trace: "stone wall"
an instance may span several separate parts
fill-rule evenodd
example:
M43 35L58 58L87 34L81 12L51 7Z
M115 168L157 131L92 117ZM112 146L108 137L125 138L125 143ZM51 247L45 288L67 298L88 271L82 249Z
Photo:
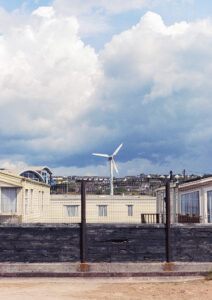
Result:
M0 262L80 262L80 224L5 224L0 226ZM87 262L162 262L166 260L166 242L165 229L164 225L134 224L87 224ZM172 261L191 262L212 262L212 226L194 225L178 225L171 228L172 252Z
M212 262L212 225L188 225L186 226L180 225L176 226L172 226L171 230L172 234L171 233L172 247L172 261L191 262L191 261L196 262Z
M0 226L0 262L75 262L80 261L80 228L79 224L63 225L38 225L32 224L6 224Z
M88 244L87 249L87 260L90 262L137 262L135 261L154 262L165 261L165 234L164 225L148 225L116 224L105 224L101 225L95 224L87 224L87 231Z

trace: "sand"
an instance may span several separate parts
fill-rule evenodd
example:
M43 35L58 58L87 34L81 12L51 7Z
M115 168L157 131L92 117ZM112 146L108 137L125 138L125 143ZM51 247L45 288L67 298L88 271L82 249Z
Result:
M212 300L212 281L207 281L203 279L186 281L183 277L180 282L155 282L151 282L151 278L149 282L143 282L143 280L138 278L118 279L114 278L102 279L58 278L36 278L24 279L20 278L16 279L1 278L0 281L0 299L3 300L56 300L74 299L87 300L93 299L102 300L120 300L126 299L133 300L141 299L150 300L162 300L166 299L173 300ZM159 278L158 281L163 280Z

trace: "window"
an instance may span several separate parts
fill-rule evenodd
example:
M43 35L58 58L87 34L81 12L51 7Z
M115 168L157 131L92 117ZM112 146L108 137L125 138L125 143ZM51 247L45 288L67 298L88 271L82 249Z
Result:
M33 171L26 171L20 174L20 176L22 176L26 178L29 178L33 180L42 182L43 181L40 175Z
M32 212L33 208L33 189L31 189L30 192L30 212Z
M133 216L133 205L127 205L128 209L128 216Z
M41 191L39 191L38 194L38 207L40 210L41 204Z
M1 212L6 213L13 213L17 211L17 188L2 188L1 191Z
M66 206L67 212L67 216L70 217L78 217L78 212L79 214L78 210L79 206L77 205L68 205L70 206Z
M189 214L190 216L195 215L195 216L199 216L199 191L195 192L184 194L181 195L181 213L184 215Z
M98 206L99 214L98 213L99 217L106 217L107 215L107 206L105 205L100 205Z
M25 189L25 214L29 213L28 212L28 201L29 193L28 189Z
M41 199L41 208L43 212L44 209L44 192L42 190Z
M46 184L47 182L47 173L46 172L42 172L41 174L43 179Z
M208 212L208 223L212 223L212 191L208 191L207 194L207 198Z

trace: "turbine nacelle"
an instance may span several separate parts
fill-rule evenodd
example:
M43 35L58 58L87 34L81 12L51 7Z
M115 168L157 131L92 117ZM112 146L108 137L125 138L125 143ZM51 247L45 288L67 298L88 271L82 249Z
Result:
M114 159L114 157L119 151L123 145L124 144L120 144L116 149L112 155L97 153L92 153L92 155L97 156L108 158L109 161L111 162L112 166L115 170L118 175L118 169Z
M111 187L110 190L111 190L110 194L113 195L113 169L115 169L115 170L118 175L118 169L114 159L114 156L118 153L121 148L123 144L120 144L116 149L112 155L97 153L92 153L92 155L97 156L108 158L108 159L110 162L110 183Z

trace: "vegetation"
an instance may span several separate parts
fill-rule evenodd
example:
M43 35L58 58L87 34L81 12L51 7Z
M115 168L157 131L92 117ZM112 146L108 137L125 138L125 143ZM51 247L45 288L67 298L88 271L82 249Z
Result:
M116 187L118 188L114 188L114 193L115 195L119 195L124 193L125 195L127 192L127 190L123 187Z
M208 271L205 276L205 280L209 280L207 281L212 280L212 271Z

